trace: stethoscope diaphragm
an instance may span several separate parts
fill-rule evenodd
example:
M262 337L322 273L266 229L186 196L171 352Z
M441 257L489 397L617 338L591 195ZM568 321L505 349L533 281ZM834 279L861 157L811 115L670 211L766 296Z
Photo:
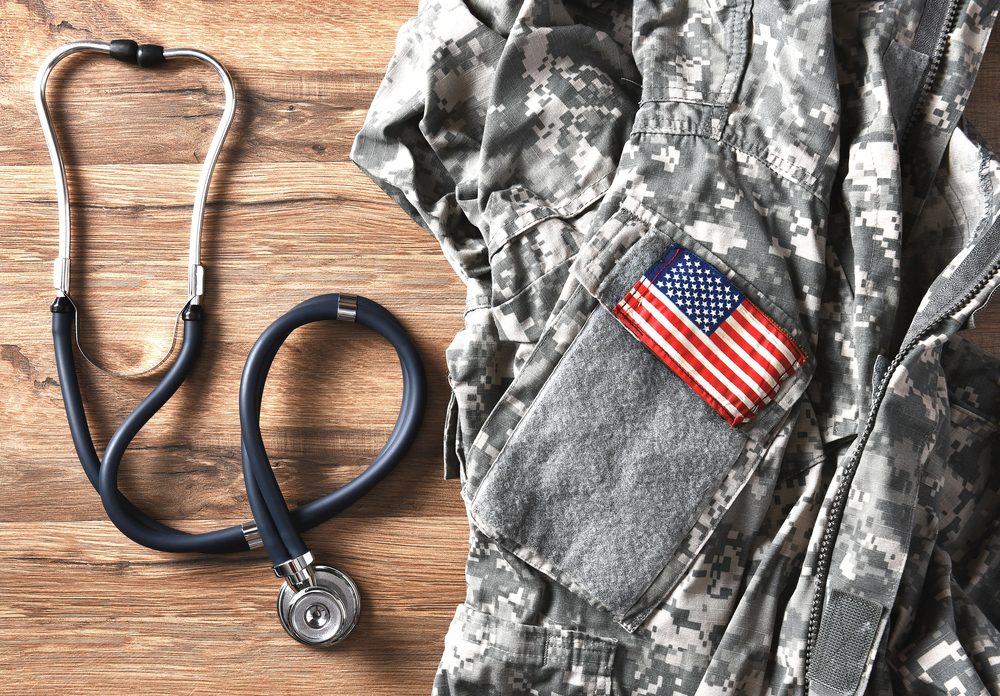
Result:
M346 638L356 626L360 612L360 595L354 581L345 573L331 566L318 565L313 568L314 574L313 583L296 590L288 580L282 585L277 598L277 612L282 625L289 635L304 644L314 646L330 646Z

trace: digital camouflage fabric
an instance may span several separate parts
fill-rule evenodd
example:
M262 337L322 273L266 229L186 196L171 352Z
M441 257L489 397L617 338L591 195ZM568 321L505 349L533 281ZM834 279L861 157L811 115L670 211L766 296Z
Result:
M1000 161L961 117L998 9L993 1L672 0L623 2L432 0L401 29L394 56L352 151L352 159L436 239L468 290L465 323L446 354L453 397L445 432L446 475L459 478L471 525L467 597L449 629L433 691L437 696L631 694L1000 694L1000 363L959 335L1000 283ZM707 392L745 367L736 345L719 364L694 366L694 378L624 326L614 309L671 247L687 250L750 302L803 360L755 386L767 392L747 418L724 419ZM678 345L703 339L683 331Z

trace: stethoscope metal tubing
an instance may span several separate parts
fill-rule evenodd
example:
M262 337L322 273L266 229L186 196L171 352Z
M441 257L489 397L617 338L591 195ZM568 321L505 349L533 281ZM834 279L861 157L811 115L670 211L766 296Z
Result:
M70 292L71 243L71 215L67 177L63 159L54 130L46 98L46 86L53 69L65 58L76 53L89 52L111 55L111 43L82 41L68 44L50 53L43 62L36 77L34 95L36 107L55 176L58 212L59 238L58 257L55 262L53 283L58 296L68 296ZM187 58L199 61L211 67L220 78L224 93L224 105L219 124L210 143L199 175L193 207L189 239L188 294L186 304L198 304L204 291L204 273L200 259L203 220L212 175L235 114L236 104L235 86L229 73L216 59L204 52L187 48L169 48L162 51L164 60Z

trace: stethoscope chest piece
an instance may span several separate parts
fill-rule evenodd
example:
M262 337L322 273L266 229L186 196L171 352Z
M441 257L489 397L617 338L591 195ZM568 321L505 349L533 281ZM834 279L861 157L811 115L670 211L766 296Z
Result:
M282 625L288 634L301 643L314 646L330 646L346 638L356 625L360 611L360 595L355 584L348 575L332 567L319 565L312 568L314 576L309 584L297 590L287 580L282 586L277 599L277 610Z

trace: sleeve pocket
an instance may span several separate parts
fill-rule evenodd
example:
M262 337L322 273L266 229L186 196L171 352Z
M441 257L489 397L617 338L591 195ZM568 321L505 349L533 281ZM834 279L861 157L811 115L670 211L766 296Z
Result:
M580 329L516 422L471 499L470 512L475 523L509 550L611 614L627 629L634 630L689 564L755 466L775 427L803 393L813 366L797 326L716 257L676 227L628 203L582 247L570 271L584 293L596 299ZM688 249L763 313L801 356L768 393L768 399L735 423L691 385L691 376L676 368L615 315L641 278L676 249ZM558 333L575 324L556 317L551 330Z

